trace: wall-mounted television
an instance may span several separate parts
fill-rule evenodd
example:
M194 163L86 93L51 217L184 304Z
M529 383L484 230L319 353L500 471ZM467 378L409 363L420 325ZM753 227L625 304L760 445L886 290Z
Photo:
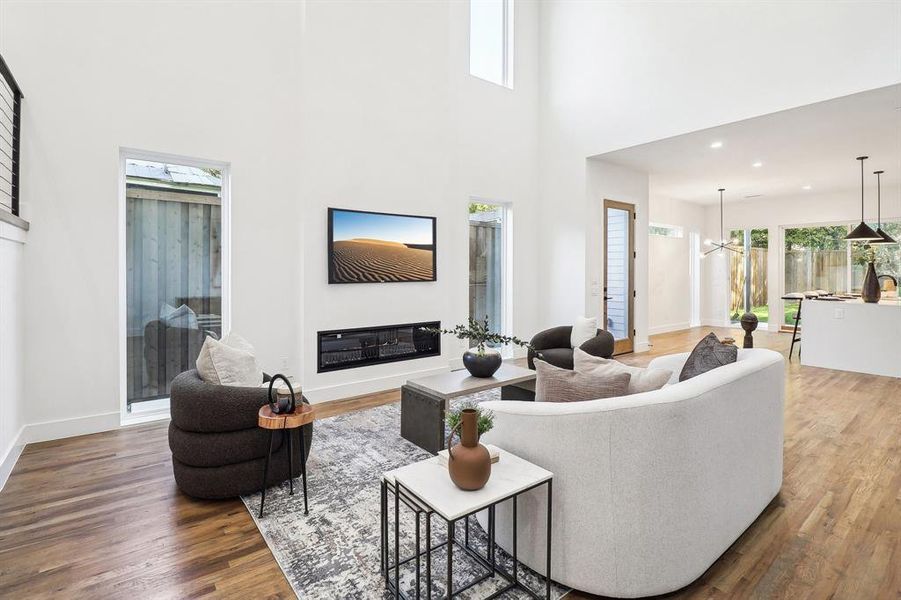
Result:
M329 283L368 283L436 281L436 217L431 217L328 208L328 269Z

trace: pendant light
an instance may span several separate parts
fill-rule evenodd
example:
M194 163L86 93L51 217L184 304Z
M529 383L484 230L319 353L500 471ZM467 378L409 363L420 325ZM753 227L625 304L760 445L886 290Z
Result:
M849 242L871 242L877 240L881 240L882 236L876 233L864 220L864 161L869 158L866 156L859 156L856 160L860 161L861 169L861 223L851 231L844 239Z
M724 218L723 195L725 188L719 188L718 191L720 195L720 238L719 242L709 242L713 247L701 256L705 257L718 249L721 253L723 249L738 253L741 253L741 250L733 245L731 240L727 240L724 236Z
M898 243L894 239L885 232L881 227L881 175L885 172L881 170L873 172L877 177L877 226L876 233L881 236L882 239L869 242L871 245L875 244L884 245Z

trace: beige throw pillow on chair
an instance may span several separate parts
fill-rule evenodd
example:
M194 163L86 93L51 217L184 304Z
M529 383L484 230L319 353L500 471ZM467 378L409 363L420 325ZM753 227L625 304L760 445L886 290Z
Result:
M631 374L627 373L617 373L609 375L601 375L581 373L556 367L542 360L535 359L536 378L535 401L556 402L573 402L609 398L626 395Z
M254 347L242 337L233 333L229 333L220 341L210 336L206 338L196 361L196 368L202 380L208 383L219 385L253 387L258 386L262 380L262 369L256 361Z
M574 351L574 370L582 373L607 376L617 373L631 373L628 389L628 395L661 389L672 378L672 371L660 369L647 369L626 365L615 360L607 359L594 356L576 347Z

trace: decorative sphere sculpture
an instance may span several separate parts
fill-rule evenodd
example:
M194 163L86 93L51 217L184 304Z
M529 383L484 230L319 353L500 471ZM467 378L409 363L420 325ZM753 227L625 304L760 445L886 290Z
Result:
M748 312L741 316L741 325L745 333L743 341L743 348L753 348L753 340L752 333L758 326L759 321L757 316L750 312Z

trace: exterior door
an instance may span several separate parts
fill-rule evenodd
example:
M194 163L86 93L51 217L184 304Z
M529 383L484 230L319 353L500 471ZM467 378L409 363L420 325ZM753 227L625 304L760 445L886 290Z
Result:
M604 244L605 252L603 313L605 322L604 328L612 334L615 340L614 354L631 353L634 349L634 229L635 205L608 200L604 200Z

